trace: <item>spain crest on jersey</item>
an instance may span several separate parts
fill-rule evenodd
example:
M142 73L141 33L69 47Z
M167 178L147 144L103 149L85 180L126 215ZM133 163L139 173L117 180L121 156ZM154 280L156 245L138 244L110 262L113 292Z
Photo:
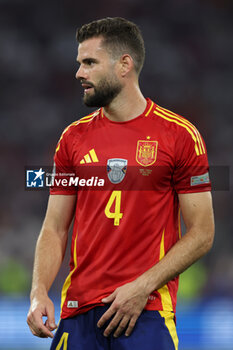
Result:
M137 145L136 156L136 160L140 165L145 166L149 166L153 164L156 160L157 159L157 155L158 141L140 140L138 140Z
M125 176L127 168L127 160L123 159L119 159L113 158L115 159L108 159L107 164L107 174L110 181L111 182L115 184L117 184L121 182Z

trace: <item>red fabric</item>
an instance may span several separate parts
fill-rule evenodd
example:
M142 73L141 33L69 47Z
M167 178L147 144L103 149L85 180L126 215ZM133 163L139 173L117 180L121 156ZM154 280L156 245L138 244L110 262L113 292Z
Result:
M60 139L54 159L57 169L67 172L67 168L73 171L80 178L88 178L92 176L104 179L106 185L98 188L70 187L55 186L50 190L51 194L77 194L77 202L75 219L73 231L70 267L72 273L70 286L67 291L61 317L66 318L85 311L101 303L101 299L114 291L117 287L135 279L140 275L159 261L161 240L164 231L164 242L165 254L176 242L179 238L178 217L178 193L210 191L210 183L206 183L191 185L191 177L203 175L208 172L208 164L206 150L202 148L202 154L197 155L195 148L195 141L190 133L198 131L192 126L187 126L185 118L167 116L160 108L147 98L147 107L143 114L127 122L112 122L105 117L101 109L67 128ZM107 172L107 163L109 159L127 159L126 174L119 184L114 184L109 180ZM112 191L121 191L120 211L123 215L119 220L119 225L114 225L114 218L108 218L105 212ZM149 298L146 309L153 310L163 310L160 295L156 290ZM174 311L176 306L176 297L178 285L178 277L168 283L168 287ZM89 154L93 148L99 161L88 163L84 161L84 156ZM67 308L67 301L78 301L78 308ZM114 212L116 202L115 199L109 211ZM74 270L74 253L77 258L77 268ZM76 252L74 252L74 244L76 237ZM161 115L155 115L157 110ZM201 148L199 139L198 147Z

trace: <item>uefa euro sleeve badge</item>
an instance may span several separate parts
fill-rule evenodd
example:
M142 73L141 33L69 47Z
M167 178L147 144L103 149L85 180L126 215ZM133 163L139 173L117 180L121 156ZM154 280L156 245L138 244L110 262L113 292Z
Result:
M152 165L156 161L157 157L157 155L158 141L138 140L137 144L136 157L136 161L141 165L145 167Z

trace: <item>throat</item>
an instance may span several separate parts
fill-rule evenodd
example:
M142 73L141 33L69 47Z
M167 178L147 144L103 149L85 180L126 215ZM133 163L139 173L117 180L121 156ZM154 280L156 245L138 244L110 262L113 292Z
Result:
M143 96L142 99L138 100L135 104L135 100L134 99L134 103L130 103L130 101L126 101L126 103L120 103L117 105L110 105L103 108L104 114L109 120L117 122L125 122L134 119L144 113L145 109L146 109L147 103L146 99Z

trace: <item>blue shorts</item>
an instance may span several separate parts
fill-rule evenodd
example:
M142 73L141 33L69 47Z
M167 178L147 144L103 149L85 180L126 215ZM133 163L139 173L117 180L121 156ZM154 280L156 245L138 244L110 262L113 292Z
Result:
M138 319L133 331L130 336L126 337L123 332L118 338L114 338L112 333L109 337L104 337L103 332L107 325L104 325L100 330L97 326L97 322L110 306L100 306L94 308L83 314L78 315L72 318L65 319L61 319L59 326L55 334L50 350L178 350L178 341L173 312L155 311L150 311L144 310Z

